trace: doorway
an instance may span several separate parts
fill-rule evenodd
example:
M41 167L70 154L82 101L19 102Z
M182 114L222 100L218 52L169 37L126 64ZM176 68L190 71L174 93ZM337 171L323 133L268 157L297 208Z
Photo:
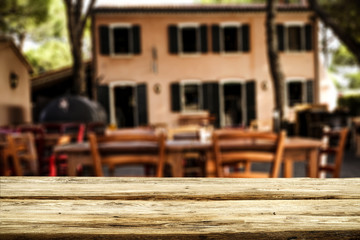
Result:
M136 126L135 117L135 108L136 104L135 95L135 87L131 86L115 86L114 89L115 116L116 122L118 128L129 128L134 127Z
M225 83L222 85L223 93L222 91L223 103L223 108L222 106L223 111L222 115L223 117L222 122L222 126L225 127L237 127L242 126L244 118L243 114L243 110L242 106L243 102L243 87L241 83Z

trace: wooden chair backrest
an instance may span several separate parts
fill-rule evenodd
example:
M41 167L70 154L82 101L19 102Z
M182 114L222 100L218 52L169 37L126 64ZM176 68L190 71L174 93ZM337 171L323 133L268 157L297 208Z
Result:
M339 130L331 130L324 132L323 138L324 137L330 138L328 140L329 144L322 149L321 149L319 158L324 154L328 156L332 154L335 158L333 164L328 163L324 165L319 164L318 173L319 178L322 171L323 172L327 172L332 173L333 177L338 178L340 177L341 167L343 159L346 142L349 129L345 127L346 128L342 128ZM331 140L336 137L337 142L338 143L334 146L331 145Z
M103 176L102 165L108 165L111 172L115 166L122 165L130 165L137 164L146 166L149 165L156 165L156 177L163 177L163 172L165 157L165 138L163 134L158 135L146 133L140 133L136 132L138 133L117 134L98 136L93 133L89 133L89 138L91 153L93 160L94 168L96 176ZM137 143L154 143L154 151L143 151L140 149L135 149L131 151L122 152L118 152L110 154L101 154L101 151L99 151L99 144L116 143L116 142Z
M259 132L225 129L227 130L218 130L213 133L213 146L216 163L216 171L218 177L278 177L283 156L285 136L285 130L278 134L267 132ZM252 171L251 166L255 162L266 162L272 164L270 172L265 173ZM234 166L240 163L244 165L244 172L224 173L224 166ZM234 147L228 148L225 146L230 143ZM239 142L237 147L235 142Z
M8 146L5 150L5 159L11 158L14 171L13 175L20 176L24 175L24 172L29 173L32 175L38 175L38 160L35 146L35 142L33 134L29 132L25 133L13 133L7 135L7 142ZM25 169L21 168L25 165ZM22 164L23 161L26 164Z

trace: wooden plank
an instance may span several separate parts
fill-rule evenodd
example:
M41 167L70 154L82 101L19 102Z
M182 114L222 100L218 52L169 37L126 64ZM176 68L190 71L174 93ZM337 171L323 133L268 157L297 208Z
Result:
M73 177L55 177L51 178L47 177L0 177L0 199L66 199L133 200L144 200L148 199L157 200L258 200L315 199L360 199L360 178L348 179L317 179L303 178L281 179L230 179L208 178L115 178Z
M360 236L360 200L303 200L299 201L289 200L263 200L251 201L247 200L225 201L196 201L192 200L182 201L129 201L115 200L111 201L97 200L35 200L1 200L1 214L0 239L7 239L39 238L54 239L117 239L237 239L294 239L302 239L327 238L331 235L335 239L353 239Z
M247 179L135 178L85 178L11 177L0 177L1 206L0 211L0 239L161 239L286 239L360 239L360 179Z

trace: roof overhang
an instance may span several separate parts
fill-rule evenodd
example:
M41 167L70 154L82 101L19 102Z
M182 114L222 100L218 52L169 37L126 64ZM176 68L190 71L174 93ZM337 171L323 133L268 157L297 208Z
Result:
M73 70L72 66L68 66L55 70L49 71L32 78L31 81L31 86L32 90L36 90L44 88L50 85L60 83L67 79L71 78L73 74ZM84 61L85 67L86 68L92 67L91 66L91 61Z
M11 48L20 61L21 61L31 75L33 73L33 69L32 67L23 54L20 49L16 46L14 42L10 37L0 36L0 42L3 43L7 44L8 47Z
M166 14L189 13L197 14L202 13L228 13L261 12L266 12L266 4L190 4L186 5L184 4L182 5L123 5L125 6L117 5L99 5L93 10L93 14L135 14L139 13L146 14ZM279 4L276 9L280 12L312 12L308 5L298 4Z

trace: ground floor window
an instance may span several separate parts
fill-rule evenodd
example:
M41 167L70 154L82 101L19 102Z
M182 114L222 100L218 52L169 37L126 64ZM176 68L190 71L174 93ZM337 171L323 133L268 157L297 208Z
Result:
M181 82L181 86L182 110L187 112L190 111L198 111L202 109L201 106L202 91L201 90L201 81L191 80L189 81L185 81Z
M233 81L233 80L224 82L212 81L193 81L174 82L170 85L171 109L174 112L193 111L208 111L215 119L214 125L217 127L232 126L248 126L252 120L256 119L256 86L255 81L251 80L245 81Z
M105 109L107 113L108 117L108 123L119 128L129 128L139 126L143 126L148 125L148 116L147 85L144 83L137 83L129 81L116 81L106 85L98 85L97 90L98 100Z
M287 106L289 107L293 107L296 105L308 103L313 103L313 82L312 80L300 79L290 79L286 81L286 92L285 90L286 96Z

